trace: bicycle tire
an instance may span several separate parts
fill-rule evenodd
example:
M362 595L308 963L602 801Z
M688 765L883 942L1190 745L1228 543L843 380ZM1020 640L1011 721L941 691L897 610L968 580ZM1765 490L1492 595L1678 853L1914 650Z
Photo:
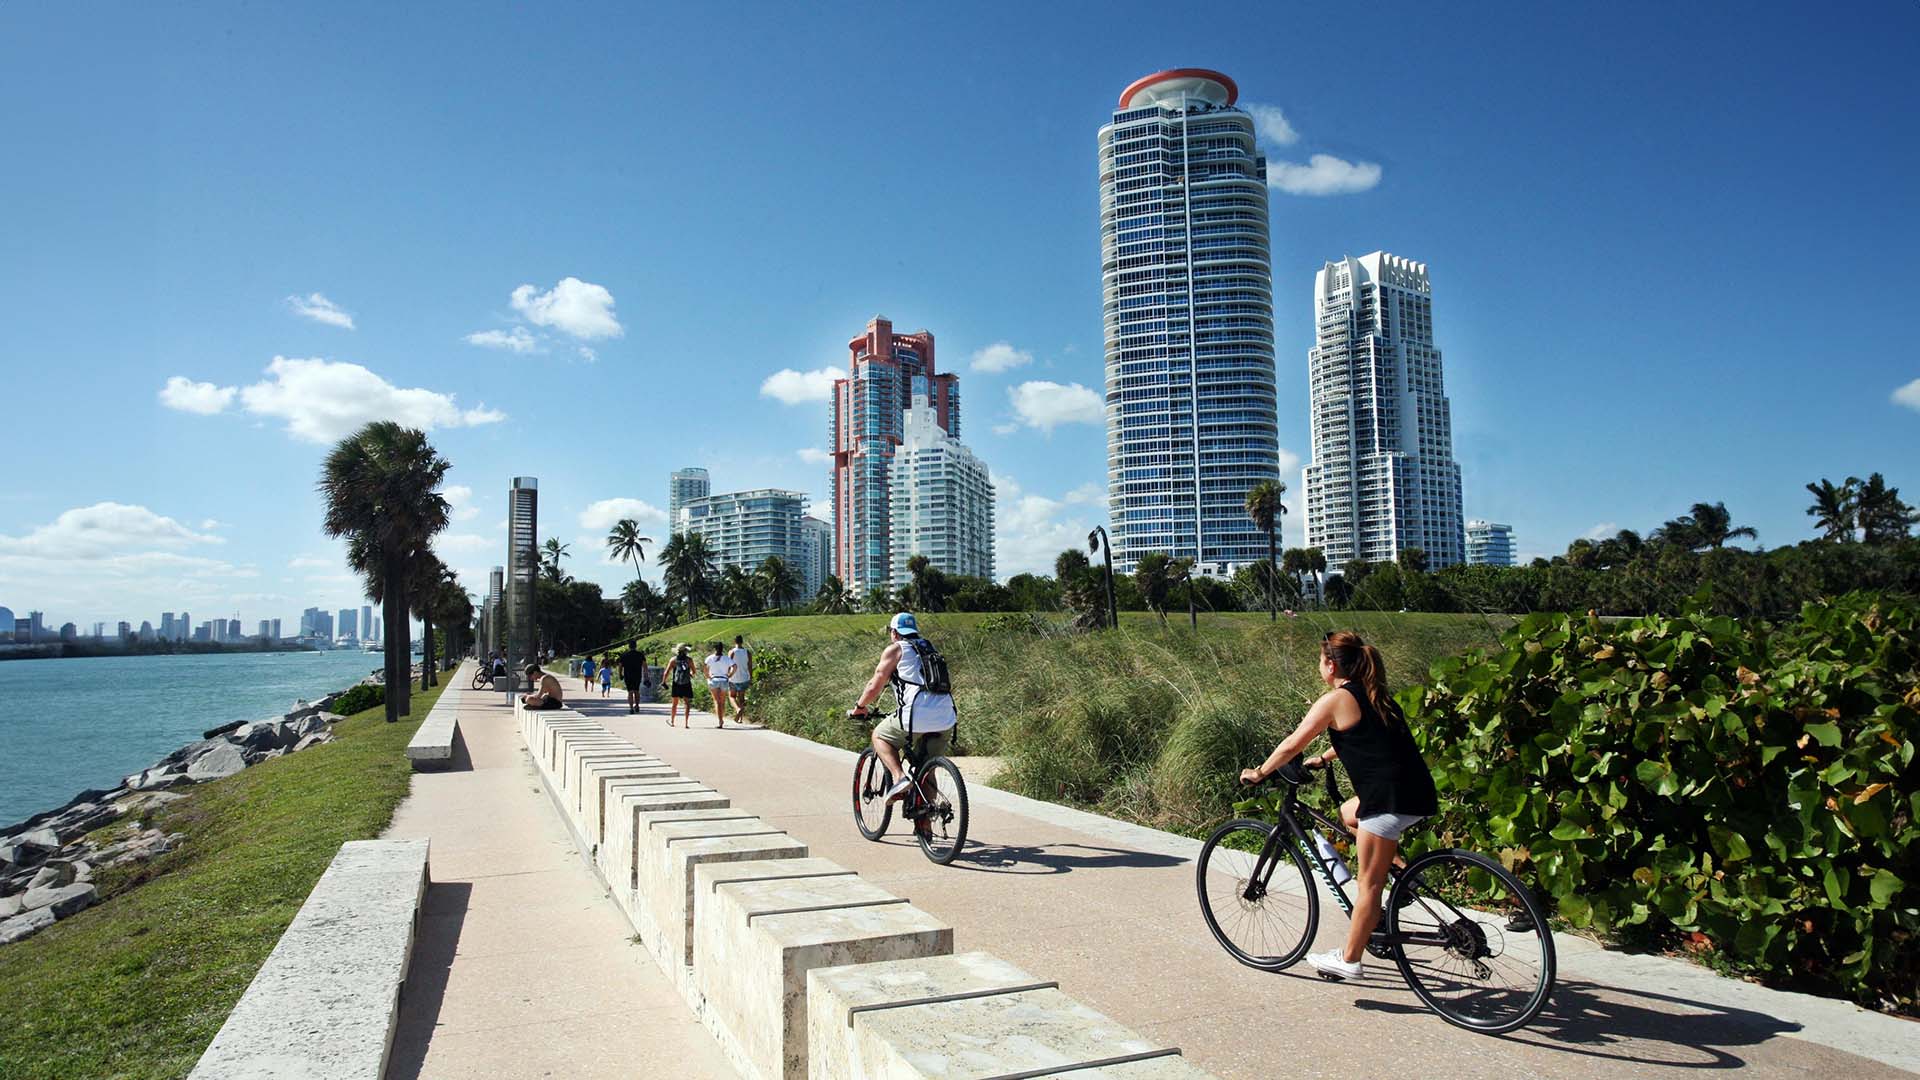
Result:
M1400 875L1386 905L1387 928L1397 967L1419 999L1450 1024L1484 1034L1508 1033L1532 1021L1547 1004L1556 980L1557 957L1544 908L1530 889L1495 859L1463 849L1441 849L1418 856ZM1502 969L1517 976L1514 989L1491 989L1494 978ZM1447 942L1430 941L1414 956L1407 948L1428 932ZM1457 998L1449 992L1449 982L1466 988ZM1486 884L1478 887L1476 875L1484 875ZM1523 915L1529 924L1517 929ZM1414 890L1403 899L1402 890Z
M935 798L931 804L922 803L923 817L915 822L916 838L925 856L937 865L948 865L959 855L965 843L969 819L969 804L964 779L958 767L948 758L936 756L922 764L917 773L923 784L930 777L934 787Z
M1196 891L1204 921L1221 947L1241 965L1276 973L1302 960L1314 940L1319 918L1319 894L1299 846L1284 838L1276 863L1270 867L1258 896L1251 900L1245 896L1254 862L1276 827L1268 822L1251 819L1232 819L1216 829L1204 844L1196 865ZM1299 877L1299 894L1283 887L1276 898L1272 885L1278 874L1283 882L1291 882L1286 867L1291 865ZM1269 915L1281 926L1276 935L1256 929L1256 920ZM1237 834L1241 843L1232 843Z
M853 816L857 827L862 836L869 841L878 841L885 835L892 814L892 804L884 798L890 784L886 768L874 750L868 749L861 753L854 767L852 787Z
M471 689L477 690L489 687L492 681L491 677L487 675L484 671L476 671L472 679Z

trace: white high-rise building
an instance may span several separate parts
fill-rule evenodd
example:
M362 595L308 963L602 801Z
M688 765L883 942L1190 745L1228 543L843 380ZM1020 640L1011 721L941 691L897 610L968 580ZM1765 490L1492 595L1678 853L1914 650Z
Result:
M1484 565L1510 567L1516 564L1512 529L1509 525L1478 520L1468 521L1465 528L1465 562L1470 565Z
M925 556L934 567L949 575L994 577L993 485L987 467L972 452L940 426L937 413L924 395L915 395L902 420L902 441L895 447L889 470L889 531L891 583L896 589L912 580L907 561L916 556Z
M1238 88L1229 76L1201 69L1178 69L1149 75L1128 86L1098 136L1109 508L1117 572L1131 573L1139 556L1154 551L1195 559L1198 571L1215 577L1267 556L1267 541L1243 509L1249 488L1279 476L1266 158L1257 150L1253 117L1235 106Z
M1309 351L1311 462L1304 468L1307 546L1320 548L1333 568L1351 560L1392 561L1405 548L1421 548L1431 569L1461 563L1465 556L1460 470L1452 455L1450 408L1444 389L1441 351L1434 344L1430 282L1426 265L1383 252L1327 263L1315 276L1316 345Z
M690 500L708 497L710 493L710 477L707 469L698 467L675 469L670 475L668 519L671 530L679 530L680 511Z
M802 537L802 549L801 558L803 562L806 594L804 599L809 601L817 595L826 578L834 575L833 555L834 541L833 525L813 516L806 516L801 519Z
M359 639L358 625L357 621L358 611L352 608L344 608L337 611L336 633L341 640L351 640L357 643Z
M676 532L700 534L714 555L716 569L732 565L750 573L757 571L768 557L779 556L804 580L804 533L802 522L807 510L807 496L800 492L775 489L758 489L690 499L681 506L674 525ZM795 597L797 603L811 596Z

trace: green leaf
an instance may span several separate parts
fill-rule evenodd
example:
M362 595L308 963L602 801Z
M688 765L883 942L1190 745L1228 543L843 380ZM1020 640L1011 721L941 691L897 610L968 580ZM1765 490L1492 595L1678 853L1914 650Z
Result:
M1841 732L1836 724L1825 722L1808 724L1804 728L1804 733L1812 738L1821 745L1827 747L1838 747L1841 743Z
M1904 885L1902 879L1887 869L1879 869L1874 874L1870 883L1870 893L1876 906L1886 906Z
M1566 841L1571 841L1589 838L1591 834L1587 827L1576 822L1564 819L1553 828L1549 835L1554 839Z
M1577 927L1584 927L1590 925L1592 918L1591 906L1585 898L1576 894L1558 897L1558 912L1570 924Z
M1744 836L1739 833L1724 827L1714 826L1709 828L1709 836L1716 852L1721 855L1723 863L1733 863L1749 858L1751 851Z

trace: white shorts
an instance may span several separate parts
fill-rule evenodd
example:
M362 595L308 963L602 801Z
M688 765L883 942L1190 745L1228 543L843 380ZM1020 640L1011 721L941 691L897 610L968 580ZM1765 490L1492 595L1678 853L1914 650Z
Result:
M1380 813L1358 819L1358 825L1360 829L1383 839L1398 841L1407 830L1424 819L1426 815L1413 815L1389 813Z

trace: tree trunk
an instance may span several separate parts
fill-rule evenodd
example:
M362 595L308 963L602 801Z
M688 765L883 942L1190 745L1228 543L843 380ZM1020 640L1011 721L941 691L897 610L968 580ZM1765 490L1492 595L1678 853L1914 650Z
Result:
M429 690L433 684L434 641L433 634L433 626L430 616L423 616L423 643L421 685L422 692Z
M1277 598L1276 591L1277 577L1279 570L1276 552L1276 545L1274 532L1269 528L1269 577L1268 583L1270 615L1270 622L1277 622Z
M384 622L384 679L385 715L388 722L396 722L405 712L405 705L410 687L410 677L406 667L407 647L404 632L395 632L394 609L404 606L404 560L388 554L386 561L382 615Z

